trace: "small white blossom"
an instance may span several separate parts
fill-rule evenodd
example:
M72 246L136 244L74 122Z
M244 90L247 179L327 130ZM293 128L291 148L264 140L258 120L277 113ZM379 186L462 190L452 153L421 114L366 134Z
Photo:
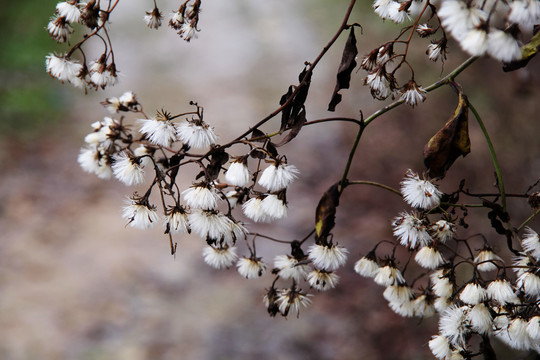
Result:
M481 250L475 258L474 261L477 265L477 269L480 271L486 272L495 270L499 267L497 265L503 264L502 258L494 253L491 249L487 248L482 250Z
M250 177L249 170L246 163L246 158L244 157L236 160L237 161L232 162L225 174L226 181L230 184L236 186L244 187L249 183Z
M513 303L517 301L517 297L510 283L506 280L502 279L500 279L490 282L487 288L487 296L502 305L509 303Z
M129 205L124 207L123 216L128 222L131 227L142 229L148 229L155 226L159 220L159 216L158 215L155 207L147 204L143 204L133 199L129 199Z
M268 222L272 219L266 212L262 205L263 198L259 197L256 197L249 200L242 205L242 209L246 217L256 222Z
M258 181L259 185L264 187L271 192L275 192L280 191L288 187L298 176L299 172L297 168L293 165L280 162L276 162L267 167L263 172L261 176Z
M391 9L392 5L394 2L394 0L376 0L373 5L375 13L381 17L383 19L389 18L390 16Z
M410 17L408 13L404 8L403 10L400 2L394 1L389 5L388 10L388 14L390 19L396 23L402 23L402 22L410 20Z
M456 347L465 348L465 340L470 332L470 325L467 319L467 307L458 307L454 305L443 312L439 320L439 328L440 334L448 339L449 343Z
M380 268L375 277L374 278L375 283L379 285L387 287L393 285L397 285L405 283L405 280L399 269L390 264L389 264Z
M152 29L158 29L161 25L162 14L161 13L157 7L154 7L154 9L145 13L147 14L144 16L144 20L147 26Z
M96 174L99 178L104 179L110 179L113 173L110 164L110 160L108 156L105 156L98 151L96 147L91 146L91 147L82 148L78 157L78 161L82 169L86 172Z
M69 1L63 2L58 3L56 7L56 11L60 17L64 17L68 22L72 23L76 23L80 21L81 12L77 5L77 1Z
M422 221L414 214L409 214L403 211L399 217L395 218L392 225L393 227L393 233L400 242L401 245L406 246L411 249L417 248L418 246L423 247L428 245L433 242L433 240L427 231L426 227Z
M528 322L527 327L527 332L530 337L533 341L540 341L540 316L536 316L532 317Z
M540 2L537 0L515 0L510 3L510 13L508 19L509 22L518 24L525 28L529 28L536 24L540 23Z
M171 12L171 16L169 22L169 26L176 30L180 30L182 26L184 23L184 19L183 12L179 11Z
M191 213L188 216L190 227L194 233L203 238L208 238L215 241L219 241L223 237L231 231L231 220L226 216L221 213L212 210L192 209Z
M488 38L487 33L485 30L477 28L470 31L463 38L460 42L462 49L468 53L473 56L481 56L485 54L488 48Z
M184 40L188 42L193 38L197 38L197 28L186 22L181 27L178 33Z
M493 320L488 307L481 303L476 305L468 312L467 317L470 323L471 323L472 329L480 334L490 334L492 330Z
M248 232L246 228L240 223L232 220L224 216L228 220L223 220L228 224L228 228L223 235L221 239L215 239L226 244L232 246L238 241L245 239Z
M200 183L190 187L182 192L184 199L188 205L192 208L198 208L206 210L211 210L217 207L219 197L214 187L206 183Z
M312 271L307 275L307 280L312 288L314 288L320 291L325 291L334 288L337 284L339 280L339 276L333 272L329 272L322 270L316 269Z
M168 213L165 224L166 226L166 232L172 234L180 234L187 233L191 231L189 225L188 215L184 209L175 207Z
M450 298L446 297L438 297L434 302L434 308L440 313L444 313L448 308L454 304L454 301L451 301Z
M500 338L513 348L519 350L527 350L531 348L531 340L529 336L527 331L527 327L528 323L523 319L518 317L512 320L511 320L506 334Z
M64 17L53 17L47 25L47 29L51 38L60 43L66 42L69 38L70 35L73 31L72 27L66 21Z
M133 150L133 154L140 159L138 159L138 160L143 168L146 167L153 168L154 164L152 159L151 158L151 154L152 154L148 147L145 146L145 145L141 145L139 146ZM159 163L158 166L160 166Z
M144 181L144 171L138 160L134 157L124 151L123 151L113 157L114 161L112 165L112 169L115 177L120 181L126 185L130 186L139 184Z
M526 272L528 267L532 266L532 264L531 260L527 255L523 254L522 255L515 257L513 263L514 267L514 271L518 277L522 275Z
M236 265L238 270L239 274L248 279L253 279L261 277L265 273L267 268L266 264L259 259L255 259L243 257L238 260Z
M379 100L383 100L393 95L395 88L394 81L390 76L385 70L383 66L377 68L374 72L369 73L365 79L365 84L369 86L373 97Z
M278 270L278 274L281 278L285 280L289 279L293 279L297 282L299 282L304 279L305 279L308 273L309 266L306 264L299 264L298 260L293 257L286 255L277 255L274 260L274 267Z
M141 119L137 121L141 124L140 132L146 136L150 142L157 145L166 146L171 146L172 143L177 140L176 133L176 128L172 122L168 120L146 119Z
M534 257L538 260L540 260L540 239L537 233L530 228L526 227L522 242L523 249Z
M412 301L413 306L414 310L414 316L425 318L431 317L436 313L435 309L433 305L432 299L430 299L427 295L423 294L418 297Z
M437 222L433 223L430 227L431 232L434 238L443 243L454 238L456 228L455 224L445 220L438 220Z
M177 127L177 134L181 141L195 149L206 148L216 143L217 137L213 129L205 123L201 121L187 121L180 123Z
M540 277L532 272L525 272L520 276L519 276L516 282L516 287L520 289L527 294L536 297L540 296Z
M426 92L423 88L419 86L412 80L406 84L402 90L402 94L400 100L404 102L413 107L417 105L418 103L423 102L426 98L425 96Z
M487 51L489 55L496 59L506 63L518 60L522 58L522 54L521 49L517 40L510 34L504 31L495 29L491 29L488 35L487 46Z
M435 269L445 263L445 261L441 253L435 247L427 246L420 249L415 256L415 261L421 266L427 269Z
M437 270L430 275L430 279L432 284L432 289L435 294L436 295L442 298L448 298L453 295L454 289L454 285L447 274L444 273L444 270Z
M363 257L356 262L354 266L354 268L355 272L362 276L367 277L371 277L371 278L375 277L379 269L379 267L375 259L372 259L369 255L364 257Z
M397 314L403 317L413 317L415 313L414 302L412 301L407 301L409 302L401 303L396 303L392 302L388 303L389 307Z
M401 192L406 202L410 205L414 207L426 210L430 210L439 205L442 193L438 190L436 186L427 180L421 180L418 175L411 170L407 170L404 180L401 183Z
M300 290L293 289L287 289L279 290L277 295L277 305L278 303L280 313L284 316L287 316L290 312L294 313L299 314L300 308L310 306L311 302L307 295L303 294Z
M334 271L340 267L344 265L347 259L348 250L346 248L333 244L329 246L323 245L319 245L315 244L309 247L308 253L308 257L316 268L321 270Z
M206 246L203 250L203 257L205 262L212 267L218 269L228 268L233 265L237 258L236 252L236 248L234 247L216 248L212 246Z
M439 60L443 62L446 60L447 44L447 42L445 38L442 39L437 41L432 41L428 46L426 52L426 54L431 61L435 62Z
M449 356L451 351L450 345L447 338L441 335L433 336L428 345L433 355L439 360L443 360Z
M401 304L411 301L413 298L413 291L408 285L404 284L400 284L396 285L392 285L387 287L383 293L384 298L390 303Z
M487 295L485 289L481 287L478 283L474 282L470 282L472 283L467 284L464 289L460 292L459 296L460 300L467 304L471 305L475 305L485 300Z
M263 211L270 220L281 219L287 216L288 208L284 201L280 199L277 195L273 194L269 194L262 200L261 205Z
M83 67L78 61L67 58L66 55L59 56L54 54L49 54L46 58L46 69L49 74L53 77L63 82L70 81L78 76L81 71Z

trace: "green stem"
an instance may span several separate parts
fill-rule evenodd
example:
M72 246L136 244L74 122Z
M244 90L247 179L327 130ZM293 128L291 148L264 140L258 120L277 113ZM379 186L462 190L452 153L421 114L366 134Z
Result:
M400 191L389 186L379 183L371 181L358 180L356 181L350 181L346 184L349 185L369 185L379 187L387 190L400 196L401 197L402 195Z
M497 180L499 190L501 198L501 203L504 211L506 211L506 195L502 175L495 151L489 135L485 126L479 114L471 103L467 100L468 105L470 109L474 115L479 125L486 140L493 163L495 169Z
M531 221L539 214L540 214L540 209L538 209L521 224L516 230L518 232L520 231Z

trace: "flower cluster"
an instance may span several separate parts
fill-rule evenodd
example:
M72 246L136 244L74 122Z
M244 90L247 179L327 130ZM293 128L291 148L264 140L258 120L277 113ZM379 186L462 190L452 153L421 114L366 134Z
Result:
M393 245L392 256L381 259L376 256L376 248L356 262L355 270L358 274L373 279L375 283L386 288L383 294L391 309L401 316L423 318L439 315L439 334L433 337L429 343L429 347L437 359L466 359L473 353L474 336L481 341L486 337L494 336L515 349L540 351L540 237L532 229L526 228L522 240L522 251L515 254L512 263L508 263L488 245L485 239L483 245L476 253L472 252L471 239L458 239L456 232L459 223L446 215L441 219L429 219L442 210L441 199L443 195L434 184L409 170L401 184L403 199L416 210L411 213L403 213L393 221L393 233L397 240ZM428 270L410 283L405 276L407 266L400 268L395 253L400 245L407 249L419 267ZM423 285L414 287L423 279ZM460 244L466 244L465 248L460 248Z
M67 43L74 32L75 23L81 25L86 32L80 41L73 46L69 51L58 54L47 54L45 63L47 72L53 77L64 83L68 83L83 89L102 89L114 85L118 82L118 73L114 59L113 47L107 31L108 20L119 2L103 2L92 0L85 2L78 0L72 0L57 3L54 15L46 27L51 38L60 43ZM178 34L188 42L197 36L201 0L188 0L182 3L178 11L172 12L169 24L173 29L178 30ZM163 16L154 0L154 7L144 15L143 20L150 29L157 29L161 26ZM104 51L98 56L94 57L87 54L83 48L86 43L94 37L98 37L104 45ZM82 61L74 57L77 50L81 55Z

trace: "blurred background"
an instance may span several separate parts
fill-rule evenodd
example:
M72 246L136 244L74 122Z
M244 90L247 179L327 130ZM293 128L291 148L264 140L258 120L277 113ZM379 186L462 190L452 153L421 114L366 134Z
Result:
M126 228L121 213L125 198L134 191L115 181L102 181L81 171L76 158L91 123L108 115L98 102L132 89L149 115L162 108L174 113L188 111L190 99L205 107L205 120L213 125L222 141L228 141L277 108L280 97L296 80L305 60L312 62L339 26L348 4L345 0L250 1L246 0L203 2L199 38L187 44L166 26L150 31L143 22L144 12L152 9L153 1L122 1L112 17L111 36L121 77L118 86L86 94L50 78L43 67L46 54L65 50L49 39L45 28L54 11L56 0L6 1L0 14L3 35L0 39L0 291L0 359L262 359L431 359L427 342L437 331L436 320L402 319L387 307L381 288L353 273L353 263L378 241L391 238L391 219L407 207L396 196L374 188L350 187L338 210L334 239L351 251L347 266L339 272L341 283L336 290L314 295L312 306L303 310L299 318L269 318L261 300L272 279L270 274L257 281L244 280L234 269L216 271L205 265L201 257L202 241L194 237L179 238L177 257L170 257L168 240L159 229L143 231ZM509 192L523 192L540 177L539 107L539 61L535 58L525 70L505 74L494 60L481 59L458 79L480 112L496 146ZM425 143L447 121L457 102L451 89L439 89L415 109L403 107L378 119L366 132L359 147L351 178L378 181L397 188L405 170L423 171L422 151ZM329 123L304 128L296 140L281 149L301 171L301 178L288 190L289 218L258 230L283 239L301 239L313 226L315 208L322 193L339 178L356 130L353 125ZM491 159L477 124L470 121L472 153L457 162L440 186L443 191L453 191L463 177L473 192L495 191ZM315 70L307 107L308 120L334 116L326 111L345 40L344 36ZM363 24L364 35L357 34L360 56L393 37L401 27L377 19L368 3L359 2L349 21ZM350 90L346 90L335 115L357 118L361 110L367 116L385 104L373 100L363 83L364 71L354 72ZM467 58L453 43L445 67L425 61L423 40L415 40L419 46L411 55L418 83L426 86ZM271 243L260 243L258 250L271 267L273 257L290 249ZM528 216L530 210L520 201L510 201L516 225ZM157 2L164 15L178 7L177 1ZM88 53L99 54L101 44L96 42ZM471 225L470 234L488 229ZM184 177L183 184L190 185L191 176Z

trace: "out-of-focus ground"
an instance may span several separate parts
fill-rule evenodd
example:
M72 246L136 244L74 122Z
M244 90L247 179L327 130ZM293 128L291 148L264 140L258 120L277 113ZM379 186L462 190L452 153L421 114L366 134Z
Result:
M272 279L269 275L258 281L243 280L234 270L216 271L205 265L200 254L204 242L194 237L179 239L177 257L171 257L162 229L139 231L125 227L120 215L124 200L133 190L113 181L102 181L81 171L77 163L78 150L91 122L108 115L97 102L128 90L136 92L148 113L161 108L178 113L186 110L191 99L205 107L205 119L213 125L222 140L230 139L275 109L282 94L302 70L303 62L313 60L340 24L347 1L254 1L203 2L200 38L187 44L164 26L157 31L146 29L141 18L152 5L150 1L121 2L110 32L122 77L119 86L85 96L48 78L43 69L44 56L58 48L43 31L56 3L48 1L8 8L12 40L2 39L2 113L0 204L0 360L51 359L430 359L427 341L436 331L436 320L402 319L387 308L381 288L353 273L353 262L380 240L391 238L390 219L407 207L394 195L375 188L354 188L342 200L333 237L351 251L346 269L340 270L341 283L337 289L314 296L312 306L302 311L300 318L269 318L261 300ZM528 71L503 74L498 63L484 58L458 79L482 115L496 145L509 191L522 192L540 176L538 130L539 65L535 58ZM447 120L457 102L450 89L441 89L415 109L404 108L384 116L368 128L359 148L351 178L384 182L396 188L406 168L422 171L422 146ZM302 238L313 225L314 209L323 191L339 179L355 131L354 126L331 123L305 128L296 140L281 149L301 171L301 177L289 190L289 218L270 226L257 228L284 239ZM486 145L476 124L471 122L472 154L457 161L440 188L451 192L463 176L474 191L494 191L492 169ZM308 121L334 115L325 111L333 86L344 38L316 69L307 105ZM364 4L354 12L351 21L364 24L364 36L358 36L361 55L395 34L399 27L379 21ZM371 99L360 70L354 77L335 115L357 117L360 109L367 115L383 105ZM420 64L415 78L425 86L441 73L441 65L424 63L422 48L412 58ZM271 267L273 256L289 249L262 242L259 249ZM453 45L444 73L466 57ZM524 220L529 209L513 201L516 217ZM159 5L167 12L178 5L170 1Z

